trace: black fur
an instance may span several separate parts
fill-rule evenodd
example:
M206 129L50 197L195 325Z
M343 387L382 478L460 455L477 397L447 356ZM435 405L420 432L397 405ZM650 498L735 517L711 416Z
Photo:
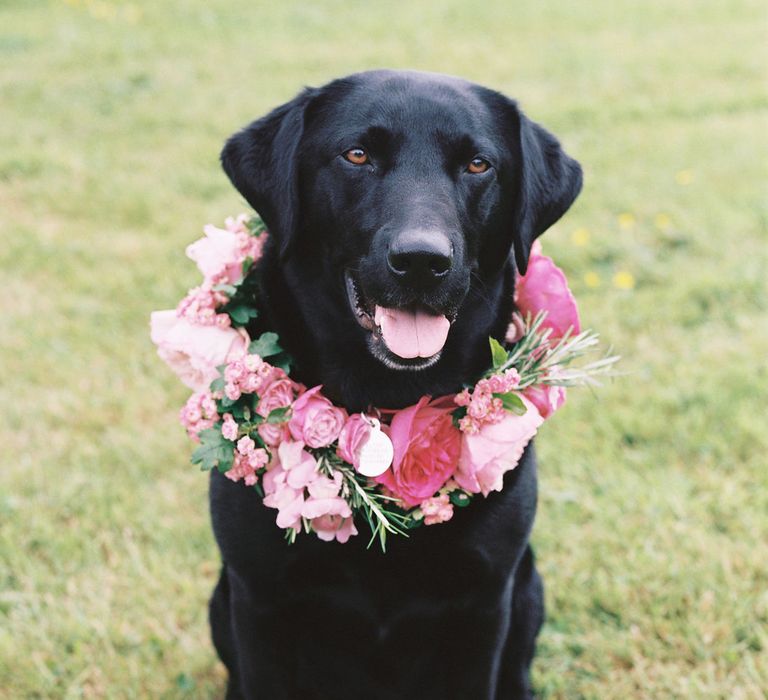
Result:
M276 330L297 364L296 378L311 386L322 383L326 394L352 411L372 406L396 408L415 403L422 395L445 396L474 381L488 364L488 335L503 338L512 307L515 266L524 273L533 241L568 209L581 188L581 170L550 134L524 116L515 103L500 94L458 79L410 72L376 71L346 77L319 89L310 89L232 137L222 152L222 165L236 187L263 217L272 235L260 267L262 315L250 331ZM529 669L543 613L542 587L528 542L536 506L536 467L532 444L516 469L506 475L504 489L457 512L450 523L415 530L409 539L391 537L386 555L366 545L365 525L348 544L326 543L304 534L290 547L255 491L213 472L211 479L211 513L224 564L210 607L214 644L230 673L229 697L280 699L345 698L489 699L530 697ZM344 271L353 272L367 298L386 306L415 306L456 317L439 360L425 369L390 369L372 349L371 335L356 322L345 292ZM395 280L387 266L387 250L395 236L417 227L448 238L454 255L450 270L428 289L416 290ZM351 165L341 154L358 145L371 155L368 165ZM479 153L492 167L480 176L467 173L465 165Z

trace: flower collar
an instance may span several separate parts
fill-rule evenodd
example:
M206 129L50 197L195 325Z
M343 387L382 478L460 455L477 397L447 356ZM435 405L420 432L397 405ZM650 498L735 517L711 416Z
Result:
M456 508L467 507L476 496L503 489L503 475L517 466L525 448L539 428L565 401L566 387L594 383L596 375L605 374L618 358L607 357L577 368L570 363L596 347L598 335L581 329L576 303L562 271L535 244L526 274L516 280L515 305L504 344L489 338L489 368L474 386L466 387L458 394L433 400L425 395L417 404L397 411L350 414L323 395L321 386L308 388L290 379L290 359L280 345L277 334L269 332L251 340L245 326L259 313L253 304L254 263L261 257L267 234L259 217L244 215L226 220L225 228L205 226L205 237L187 247L187 256L196 262L204 278L201 285L190 290L175 310L157 311L151 314L151 336L160 356L194 392L180 411L180 421L197 445L191 460L205 470L218 469L228 478L258 490L266 506L277 510L276 523L292 543L300 532L314 532L321 540L347 542L364 523L384 550L388 533L404 535L413 528L450 521Z

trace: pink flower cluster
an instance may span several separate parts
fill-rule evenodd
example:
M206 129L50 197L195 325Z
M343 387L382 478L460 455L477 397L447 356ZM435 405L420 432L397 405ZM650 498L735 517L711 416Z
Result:
M228 328L231 324L231 319L227 313L217 313L216 309L228 301L228 296L222 292L214 290L205 286L200 286L189 290L188 294L180 301L176 309L176 314L179 318L183 318L194 324L204 326L216 326L220 328Z
M247 435L243 435L237 442L233 465L225 474L230 479L236 482L243 478L246 485L251 486L256 485L258 478L257 471L266 465L269 460L269 455L265 449L256 447L256 444L252 438Z
M198 434L203 430L213 427L219 419L216 403L210 392L206 391L193 393L179 412L179 419L181 423L186 429L189 436L196 441L198 440Z
M312 529L321 540L345 542L353 535L357 534L350 505L341 495L342 477L338 472L332 478L320 473L315 458L304 449L304 443L299 441L287 441L281 443L262 481L265 494L264 504L278 510L276 521L278 527L300 531L303 519L308 520Z
M512 368L499 375L495 375L479 381L471 392L467 389L455 396L454 401L457 405L467 408L467 413L459 422L459 427L464 433L475 434L485 425L499 423L507 414L502 400L493 394L504 394L512 391L519 385L520 377L516 369Z
M420 508L424 516L424 521L425 525L438 524L450 520L453 516L453 507L448 494L443 494L426 499L421 503Z
M262 394L272 382L286 378L284 370L273 366L266 362L258 354L248 354L230 363L226 366L224 373L225 385L224 394L232 401L239 399L242 394Z

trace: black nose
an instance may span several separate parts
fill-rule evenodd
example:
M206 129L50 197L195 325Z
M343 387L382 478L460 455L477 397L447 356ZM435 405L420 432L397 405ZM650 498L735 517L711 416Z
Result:
M453 246L445 234L440 231L415 229L403 231L395 235L390 243L387 260L390 270L398 277L412 284L423 285L434 284L447 275L453 264Z

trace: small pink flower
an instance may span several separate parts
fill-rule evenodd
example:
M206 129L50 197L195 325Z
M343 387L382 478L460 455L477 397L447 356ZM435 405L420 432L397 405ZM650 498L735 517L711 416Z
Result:
M519 312L514 312L512 315L510 324L509 324L506 332L505 341L510 344L516 343L522 338L525 333L525 324L524 320Z
M320 394L322 386L317 386L301 395L293 404L289 428L294 439L304 441L309 447L317 448L329 445L338 437L347 417L345 410L334 406L329 400Z
M333 541L334 539L341 543L346 543L351 536L358 534L352 517L346 517L336 514L327 514L311 520L311 525L318 538L324 541Z
M247 435L246 435L237 440L237 450L239 454L246 456L252 452L253 452L256 446L254 440Z
M198 434L203 430L212 428L219 419L215 403L208 392L196 392L191 395L180 411L179 416L179 420L186 429L189 436L195 441L199 441Z
M206 390L219 373L217 367L242 355L250 342L246 332L242 329L225 328L195 325L184 319L177 317L174 310L152 312L151 317L151 338L158 348L158 354L171 368L187 386L197 391Z
M338 442L337 453L342 459L351 464L357 469L359 466L360 451L363 445L368 441L372 428L367 419L361 414L354 414L347 419L339 436Z
M453 507L448 494L441 494L441 495L429 498L424 501L420 504L420 508L424 516L424 525L430 525L446 522L452 518L454 512Z
M233 441L237 440L238 430L238 426L231 414L224 414L224 420L221 431L224 438Z
M551 340L555 341L564 335L570 327L574 335L580 333L580 323L577 305L564 274L554 263L550 257L534 253L530 257L526 274L516 280L515 303L522 314L530 313L533 318L539 311L546 311L547 315L542 324L542 328L552 328Z

